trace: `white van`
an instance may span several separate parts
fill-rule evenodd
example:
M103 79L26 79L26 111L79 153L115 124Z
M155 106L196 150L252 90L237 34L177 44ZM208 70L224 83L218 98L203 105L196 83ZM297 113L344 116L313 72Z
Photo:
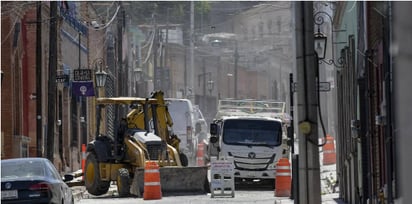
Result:
M187 158L189 166L195 166L196 164L197 145L198 143L195 133L196 117L195 113L194 108L190 100L186 99L166 98L166 103L168 107L168 111L172 117L173 123L172 131L180 140L180 144L179 146L180 150ZM181 158L183 162L186 158Z

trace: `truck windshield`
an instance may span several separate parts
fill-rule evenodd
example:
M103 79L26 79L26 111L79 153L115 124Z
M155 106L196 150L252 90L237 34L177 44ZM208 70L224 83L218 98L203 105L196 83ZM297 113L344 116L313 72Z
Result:
M254 145L271 146L275 146L280 145L281 130L281 123L276 121L252 120L241 120L238 119L234 120L226 120L224 124L223 135L223 141L225 144L240 145Z

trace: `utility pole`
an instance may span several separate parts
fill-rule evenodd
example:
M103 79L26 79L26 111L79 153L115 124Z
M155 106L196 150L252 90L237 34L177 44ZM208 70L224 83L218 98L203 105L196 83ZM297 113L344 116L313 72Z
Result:
M195 99L194 80L194 3L195 2L191 1L190 8L190 69L189 74L190 72L189 83L189 89L191 90L191 94L190 99L193 104L195 104Z
M299 152L299 173L298 177L299 181L299 203L312 204L317 204L321 203L320 186L320 175L319 154L317 116L318 100L317 102L316 69L317 59L314 48L313 2L296 2L296 8L295 12L296 18L296 35L297 83L298 85L297 90L298 94L297 101L298 114L297 116L298 120Z
M235 45L234 62L234 98L237 99L237 89L238 87L237 88L238 76L238 61L239 57L238 48L238 43L236 38L235 40Z
M43 156L43 152L42 127L42 89L41 85L42 79L42 45L41 47L42 42L41 38L42 32L42 22L41 24L42 19L41 14L42 16L41 8L42 10L42 2L38 0L37 4L36 35L36 120L36 141L37 153L37 157L41 157Z
M203 96L205 99L206 95L206 68L205 57L202 57L202 63L203 75L202 73L203 77Z
M56 80L57 58L57 1L50 1L50 25L49 48L49 69L48 92L48 115L47 124L48 122L47 129L47 157L52 163L54 159L54 140L55 132L54 134L55 128L54 130L55 122L55 114L56 110L55 106L56 96Z
M154 28L154 39L153 41L154 45L154 49L152 49L153 57L153 64L155 76L154 79L154 88L155 90L159 90L160 88L160 84L161 84L160 80L160 75L157 67L158 65L157 61L158 55L157 57L158 45L158 31L156 19L156 14L153 14Z
M124 96L125 91L124 84L126 82L125 79L123 75L125 71L124 69L123 71L123 30L124 12L121 1L119 1L120 8L118 13L117 20L117 54L118 52L117 59L117 65L118 63L117 70L117 92L118 96ZM120 116L118 115L123 115L123 109L122 109L116 114L118 114L115 120L119 118Z
M168 40L169 32L168 34L169 30L169 9L171 8L167 8L167 13L166 30L165 39L164 58L164 62L163 67L167 67L168 53Z

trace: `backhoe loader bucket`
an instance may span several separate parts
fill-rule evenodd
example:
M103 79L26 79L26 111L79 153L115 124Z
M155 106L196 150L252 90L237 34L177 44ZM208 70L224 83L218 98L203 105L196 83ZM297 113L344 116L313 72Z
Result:
M207 176L208 171L208 167L190 167L170 166L165 167L161 167L159 170L160 174L160 178L161 188L163 195L173 195L180 194L178 195L193 194L204 194L210 192L208 179ZM137 168L135 173L131 187L131 193L135 195L140 197L143 193L144 187L144 168Z

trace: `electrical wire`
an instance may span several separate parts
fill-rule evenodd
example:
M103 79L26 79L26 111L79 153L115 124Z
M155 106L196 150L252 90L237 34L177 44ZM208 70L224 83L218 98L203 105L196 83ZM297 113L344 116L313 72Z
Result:
M154 37L154 32L152 31L149 32L151 33L149 38L145 45L144 45L141 47L142 49L148 47L146 46L150 45L151 42L153 37Z
M154 34L153 37L151 40L150 46L148 52L147 53L147 57L146 58L142 63L142 65L146 64L148 61L149 57L150 57L153 44L154 40Z
M38 2L30 2L20 3L22 2L16 3L10 3L10 2L7 4L3 4L1 11L1 16L5 15L9 15L13 13L15 13L19 14L19 12L23 10L28 6L32 6L36 4Z
M109 22L102 27L96 28L95 28L92 26L88 26L88 27L93 29L94 30L101 30L105 29L109 26L110 26L112 22L113 22L117 15L120 8L120 5L119 5L116 10L115 14L114 14Z
M18 20L17 17L14 22L12 27L11 27L9 32L8 33L1 42L1 44L5 43L6 41L10 36L13 30L14 32L16 24Z

